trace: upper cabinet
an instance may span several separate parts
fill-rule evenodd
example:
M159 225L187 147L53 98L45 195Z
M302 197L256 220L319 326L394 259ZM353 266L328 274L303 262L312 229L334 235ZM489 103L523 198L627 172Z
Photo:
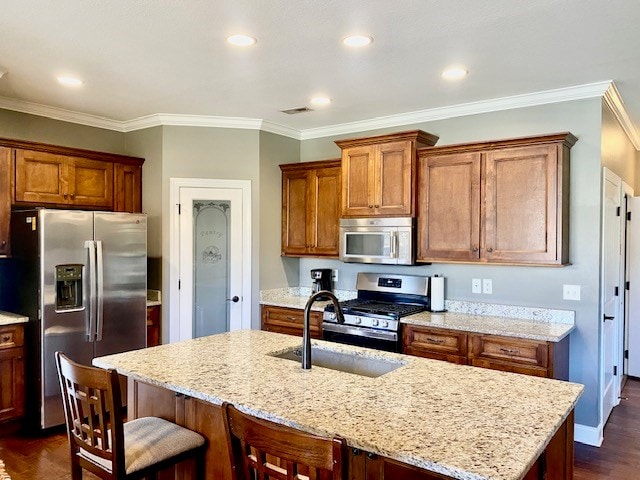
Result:
M0 147L0 256L8 255L10 251L10 237L9 233L11 204L11 168L12 164L11 149L4 147Z
M113 205L113 163L78 157L58 155L45 152L26 150L16 150L15 167L15 201L37 204L56 204L111 209Z
M141 170L144 159L133 157L11 139L0 139L0 256L6 256L10 254L9 242L10 212L12 205L23 207L46 206L57 208L80 208L90 210L99 210L129 212L141 212Z
M342 151L342 202L341 213L343 217L398 216L415 216L416 182L416 149L420 147L431 146L437 143L438 137L419 130L388 135L335 141Z
M568 264L569 150L577 139L570 132L552 135L480 143L427 148L419 151L418 224L418 262L448 262L452 261L518 264L557 265Z
M311 256L338 257L338 230L340 206L340 183L341 176L340 159L299 163L280 165L282 172L282 256Z

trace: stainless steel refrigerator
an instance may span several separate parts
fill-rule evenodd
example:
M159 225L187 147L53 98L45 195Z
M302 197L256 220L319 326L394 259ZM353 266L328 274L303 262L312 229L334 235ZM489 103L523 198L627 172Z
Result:
M65 423L54 355L54 351L61 350L75 361L89 365L94 357L146 347L146 301L147 247L146 214L39 209L12 212L12 243L16 274L16 292L22 313L30 317L27 333L27 413L32 420L39 411L39 424L31 427L47 428Z

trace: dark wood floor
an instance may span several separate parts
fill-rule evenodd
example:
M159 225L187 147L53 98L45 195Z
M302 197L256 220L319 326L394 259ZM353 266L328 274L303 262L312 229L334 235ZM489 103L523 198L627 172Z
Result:
M615 408L605 429L605 440L601 448L587 446L579 443L575 443L575 480L636 480L640 479L640 380L628 380L622 395L628 398ZM68 455L68 447L66 434L61 432L42 437L26 437L15 434L7 435L0 438L0 459L4 460L8 472L14 480L69 480ZM98 478L86 473L84 479L93 479Z

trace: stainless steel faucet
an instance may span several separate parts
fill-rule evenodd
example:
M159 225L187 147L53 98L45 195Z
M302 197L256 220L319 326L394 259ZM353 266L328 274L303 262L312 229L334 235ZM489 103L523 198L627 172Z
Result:
M321 290L310 296L306 304L304 311L303 336L302 359L302 369L311 369L312 364L311 359L311 348L310 325L310 313L312 304L320 297L328 297L334 305L337 323L344 323L345 320L337 298L332 292L325 290Z

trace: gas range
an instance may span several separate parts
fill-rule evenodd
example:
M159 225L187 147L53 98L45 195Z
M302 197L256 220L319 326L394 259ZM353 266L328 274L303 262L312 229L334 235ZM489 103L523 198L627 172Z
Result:
M338 324L332 303L325 308L323 318L323 337L328 340L400 352L401 342L400 333L400 318L429 309L429 277L390 274L358 273L356 285L358 292L357 299L340 302L340 306L345 318L344 324Z

